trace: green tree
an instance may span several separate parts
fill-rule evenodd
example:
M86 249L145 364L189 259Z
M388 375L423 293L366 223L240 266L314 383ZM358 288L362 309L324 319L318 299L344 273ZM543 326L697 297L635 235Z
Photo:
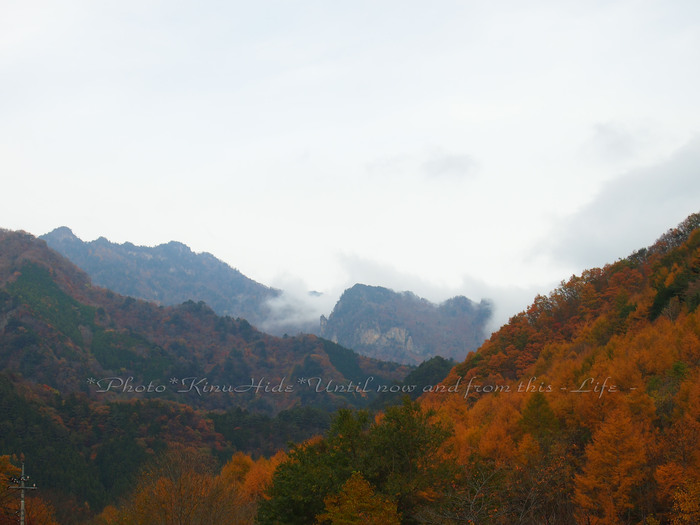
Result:
M313 522L326 508L325 498L338 494L353 472L357 472L374 487L377 493L396 502L404 523L412 523L418 509L439 497L445 484L450 482L451 463L447 457L443 457L441 449L450 432L444 425L431 421L431 412L423 411L419 404L406 398L403 405L388 408L386 413L370 426L368 413L364 411L354 412L342 409L336 416L326 437L317 441L293 448L288 461L278 467L266 500L260 503L257 519L260 524L305 524Z
M540 443L546 445L550 442L552 437L556 434L559 428L559 422L551 408L544 394L540 392L536 392L529 398L522 411L520 425L524 432L528 433L537 438Z
M445 425L431 421L432 412L424 411L418 403L410 401L406 396L402 405L388 408L382 420L371 428L368 436L367 453L364 473L367 480L379 488L382 493L396 499L399 511L404 517L404 522L410 523L413 516L420 507L429 504L440 496L445 486L452 477L452 462L443 455L442 446L451 433Z
M290 525L311 523L324 509L324 499L327 495L337 493L350 476L355 465L361 463L366 452L366 435L369 424L369 414L365 411L354 412L347 409L341 409L335 416L326 438L293 447L289 454L289 459L278 467L273 477L272 485L268 493L268 498L260 502L257 519L260 524L286 524Z

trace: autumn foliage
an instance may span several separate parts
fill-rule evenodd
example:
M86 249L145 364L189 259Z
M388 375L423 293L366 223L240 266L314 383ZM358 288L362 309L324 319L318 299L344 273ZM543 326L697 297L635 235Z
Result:
M396 503L385 497L375 494L374 490L359 472L354 472L342 487L338 494L328 496L324 499L325 507L325 512L317 517L318 523L328 523L332 525L400 525L400 520Z
M572 277L547 296L538 296L527 310L515 316L474 353L451 371L442 386L420 398L421 408L431 418L419 420L425 431L437 423L451 430L424 471L419 460L406 469L393 469L395 484L384 475L376 475L363 461L369 453L379 467L399 464L416 420L404 420L400 427L392 427L394 419L380 416L367 432L374 437L365 442L358 432L330 433L319 445L292 454L289 463L280 465L258 518L261 523L295 523L339 519L377 496L398 502L401 523L464 524L577 524L616 525L700 523L700 307L700 218L697 214L663 236L655 245L610 265ZM276 504L295 500L285 489L294 473L313 473L320 495L305 495L305 507ZM411 481L435 474L445 464L453 466L445 484L433 478L432 490ZM358 475L344 469L343 455L362 450L356 461ZM372 456L371 446L382 433L394 436L384 444L385 453ZM420 444L409 457L420 458Z
M246 455L240 451L226 456L223 465L215 460L224 456L221 437L195 408L174 417L184 421L179 439L163 444L143 438L150 458L120 502L104 508L95 525L155 523L285 524L396 523L408 524L549 525L681 525L700 524L700 216L694 214L651 246L605 267L588 270L563 282L547 296L539 296L449 373L439 386L415 401L408 399L379 413L347 409L338 410L326 433L272 457ZM121 406L105 405L102 410L120 413L137 428L146 427L139 410L155 408L134 404ZM80 404L56 413L75 424L79 423ZM187 447L188 435L197 446Z
M692 523L698 520L697 489L700 476L700 315L698 291L700 287L700 216L694 215L662 237L655 245L601 269L592 269L568 280L548 296L539 296L525 312L519 313L443 381L447 385L471 379L481 385L500 385L502 390L463 392L463 396L428 394L422 401L444 419L455 422L452 452L466 474L446 503L431 511L436 524L460 516L477 523L588 523L603 524ZM459 513L460 508L482 508L482 514Z
M240 525L253 523L257 503L270 483L275 467L286 457L282 452L270 459L261 458L256 461L242 453L235 454L221 469L217 475L213 458L197 450L175 448L159 456L141 472L134 490L119 507L107 506L96 520L96 524L107 525Z

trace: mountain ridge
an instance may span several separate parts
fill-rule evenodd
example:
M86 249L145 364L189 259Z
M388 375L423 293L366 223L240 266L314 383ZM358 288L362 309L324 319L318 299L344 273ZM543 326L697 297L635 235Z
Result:
M333 340L366 356L413 365L438 355L459 360L485 340L484 328L491 314L491 304L483 300L478 304L463 296L457 296L437 305L410 292L396 292L387 288L357 284L342 294L329 316L313 317L302 311L304 303L288 299L285 292L257 283L209 253L194 254L184 243L173 241L153 247L136 246L130 242L115 244L102 237L90 242L82 241L64 226L40 237L90 275L95 284L109 288L119 293L167 305L177 305L188 300L203 301L220 315L244 318L258 328L274 335L312 333Z
M157 379L165 386L169 379L195 376L211 383L244 384L254 379L276 380L318 375L339 382L361 379L357 375L382 377L387 381L398 380L409 371L404 367L372 360L314 335L281 338L259 332L246 319L218 316L206 303L189 300L177 306L160 306L92 285L88 276L66 258L49 248L45 242L28 234L0 230L0 358L4 371L16 372L63 392L87 391L86 378L91 377L133 377L142 382ZM300 402L304 404L318 402L365 403L361 396L314 396L297 388L293 394L281 396L254 396L250 399L232 396L188 397L186 401L196 407L223 408L235 405L275 412Z
M117 244L102 237L90 242L81 241L68 227L63 226L39 237L47 242L50 247L64 255L90 275L94 283L122 294L168 305L179 304L188 300L203 301L210 305L220 315L245 318L255 326L262 326L270 313L267 301L280 295L281 291L258 283L207 252L195 253L186 245L175 240L152 247L138 246L128 242Z
M209 470L196 484L209 496L228 478L224 496L251 511L243 523L311 523L338 498L375 502L393 512L394 522L507 524L514 523L698 523L700 494L700 278L700 214L695 214L651 245L613 263L572 276L546 295L540 295L458 364L436 360L415 370L416 376L452 368L440 383L417 389L408 384L396 384L422 396L373 417L366 411L339 410L323 437L301 436L289 453L254 461L230 445L259 428L259 418L238 411L210 412L164 399L114 397L107 402L94 403L94 385L67 394L47 385L29 383L22 376L23 357L54 351L77 363L91 317L93 340L101 325L119 331L122 320L134 318L144 340L162 324L171 336L186 334L206 320L208 339L200 339L202 349L229 335L205 303L186 302L180 309L159 307L89 286L84 274L27 234L0 235L0 357L15 361L0 374L0 449L7 453L28 452L49 495L67 524L92 517L85 500L97 510L112 501L95 523L114 525L134 516L144 488L162 486L158 476L135 489L134 474L147 460L191 447L227 462L218 474ZM283 338L292 354L305 361L303 373L315 373L323 358L321 346L304 355L309 343L334 344L321 339ZM243 355L266 350L266 336L245 323L231 325L244 340ZM103 314L61 299L57 283L73 297L114 296ZM272 423L269 438L279 432L281 422L297 420L305 427L318 419L318 414L289 411ZM352 496L349 480L364 480L367 496ZM160 347L186 359L195 346ZM35 339L52 334L51 345L39 346ZM358 370L348 361L341 366L353 378ZM46 258L59 264L36 270ZM130 340L135 353L143 339ZM154 308L164 316L143 316ZM62 313L83 323L68 323Z

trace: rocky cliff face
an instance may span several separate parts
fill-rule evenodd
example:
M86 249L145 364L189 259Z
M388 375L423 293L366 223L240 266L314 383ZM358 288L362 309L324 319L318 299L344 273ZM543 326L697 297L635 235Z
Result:
M462 295L436 305L409 292L398 293L383 287L375 287L358 284L344 292L329 317L321 317L320 328L321 336L353 349L362 354L386 360L409 364L417 364L436 355L463 361L468 351L476 349L485 339L484 327L491 314L491 306L487 302L475 303Z

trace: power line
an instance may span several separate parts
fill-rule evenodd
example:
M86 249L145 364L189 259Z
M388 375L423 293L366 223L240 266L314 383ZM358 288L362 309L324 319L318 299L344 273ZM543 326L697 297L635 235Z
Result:
M25 490L37 490L36 483L31 486L27 486L26 483L30 478L25 473L24 455L22 454L21 458L22 460L21 475L19 478L15 477L10 477L10 482L18 486L11 486L8 488L20 490L20 525L25 525Z

